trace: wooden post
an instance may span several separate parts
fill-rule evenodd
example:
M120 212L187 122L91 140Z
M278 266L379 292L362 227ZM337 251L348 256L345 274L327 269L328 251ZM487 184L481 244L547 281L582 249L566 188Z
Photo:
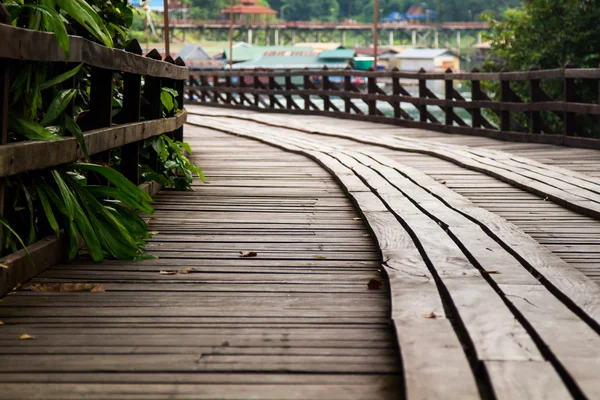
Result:
M113 74L113 71L95 67L91 69L89 114L85 118L83 126L85 130L90 130L110 127L112 123ZM110 160L110 150L98 153L92 157L92 161L102 164L108 165ZM91 184L100 185L107 185L108 181L99 174L91 174L89 180Z
M478 101L482 99L481 94L481 86L479 80L471 80L471 93L472 91L471 101L474 102ZM481 108L477 107L472 109L472 128L481 128L482 124L482 115ZM474 73L478 73L480 69L473 68L471 72Z
M373 69L377 72L378 52L378 25L379 9L378 0L374 0L374 20L373 35L374 39L373 42L374 58Z
M376 77L373 75L369 75L367 79L367 91L369 95L375 95L377 92L377 86ZM368 106L368 115L373 116L377 115L377 101L369 99L367 102ZM372 66L368 71L371 73L375 71Z
M323 68L322 83L322 87L323 91L327 91L326 92L330 90L330 82L329 77L327 74L328 69L326 65ZM327 94L323 95L324 105L323 111L329 112L331 109L331 103L330 96Z
M344 93L348 94L349 93L353 91L352 88L351 76L350 75L346 75L345 77L344 75ZM344 108L345 113L350 114L351 112L351 104L352 100L349 96L345 96L344 99L345 110ZM344 70L349 71L351 71L351 67L349 66Z
M219 79L220 79L219 75L215 73L213 76L213 87L212 100L213 102L218 104L220 95L219 90Z
M6 145L8 138L8 127L9 105L10 74L9 61L5 59L0 59L0 145ZM0 177L0 217L4 215L5 183L5 179ZM7 10L0 4L0 24L10 24L11 20L11 17ZM3 238L3 228L0 228L0 245L2 244Z
M276 89L274 88L276 87L275 82L275 77L269 75L268 80L269 100L269 108L271 109L275 109L275 95L271 92Z
M564 135L569 136L576 135L577 131L576 118L576 114L571 112L564 112ZM564 78L564 100L566 103L573 102L577 102L577 94L575 88L575 84L574 79L570 78ZM564 69L573 69L578 67L572 62L567 62Z
M260 88L260 80L258 74L258 70L255 69L253 73L253 86L256 91ZM254 106L259 108L260 104L260 96L259 94L255 92L254 95Z
M286 92L288 92L292 90L292 83L290 74L290 70L286 70L285 83L285 88ZM288 94L287 93L285 97L286 99L286 108L287 110L291 110L293 106L292 105L292 96Z
M401 95L401 89L399 77L394 74L400 70L396 67L392 69L392 93L394 97ZM401 107L401 103L398 99L398 101L394 101L393 105L394 111L394 119L402 119Z
M184 108L185 99L184 95L185 89L185 80L176 80L174 89L178 92L177 101L180 109L183 110ZM183 143L184 137L184 130L183 126L179 128L174 132L174 139L178 141L182 141ZM175 60L175 64L181 67L185 67L185 63L181 57L177 57Z
M500 74L500 102L502 103L506 102L510 102L511 98L510 94L511 92L510 85L510 81L503 78L502 74ZM510 111L506 110L500 110L501 118L501 125L500 130L507 132L511 131L511 122ZM509 72L505 68L502 72Z
M540 80L538 79L530 79L530 102L535 103L540 102L542 99L541 95ZM531 133L537 134L541 133L541 112L537 111L532 111L529 116L530 116L530 124L529 128ZM536 71L540 69L535 65L530 66L530 71Z
M228 74L225 78L225 87L228 89L226 93L226 104L231 105L233 101L233 94L230 90L232 89L232 77L229 75Z
M454 99L453 91L454 89L453 84L452 73L453 73L452 69L448 68L445 72L446 73L445 86L445 100L450 101ZM445 106L445 122L447 126L452 126L454 122L454 112L452 106Z
M123 98L123 107L122 114L124 123L132 123L140 121L141 103L141 74L124 73L123 78L124 83ZM139 186L139 157L141 142L134 142L122 146L121 165L121 171L125 177L135 184ZM125 51L142 56L142 50L138 41L135 39L130 42Z
M163 29L165 44L165 52L167 56L170 56L170 34L169 13L169 0L164 0L163 5L164 3L164 29Z
M311 85L310 75L306 74L303 77L303 88L305 91L309 89ZM304 110L306 111L310 111L310 96L308 95L304 95L303 97L302 95L304 102ZM305 68L305 72L308 71L308 68Z
M240 103L242 106L244 105L246 100L246 96L243 90L246 86L244 78L244 76L241 71L238 74L238 86L240 90L239 92L240 94Z
M144 76L144 98L149 103L145 105L143 114L146 121L160 119L162 118L162 110L160 98L162 83L161 77ZM149 160L149 166L156 171L158 170L158 165L159 159L157 155L153 153ZM159 52L154 49L145 57L157 60L162 60Z
M427 99L427 83L425 78L419 78L419 84L418 82L419 92L419 99ZM418 106L420 118L420 122L428 122L427 110L427 106L424 104ZM421 74L425 74L426 72L422 67L418 72Z

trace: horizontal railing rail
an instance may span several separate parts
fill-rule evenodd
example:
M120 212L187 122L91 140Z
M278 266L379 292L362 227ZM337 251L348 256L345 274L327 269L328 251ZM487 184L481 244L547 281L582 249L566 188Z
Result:
M324 115L389 123L411 127L474 135L480 135L502 139L583 147L600 148L600 107L598 100L600 69L579 69L570 64L565 69L539 70L534 67L529 71L515 72L481 72L475 69L471 72L413 72L394 70L390 71L328 70L261 70L253 69L192 71L186 86L186 101L190 103L264 111Z
M154 51L144 57L141 48L136 40L132 41L126 50L112 49L80 37L69 36L71 56L67 59L54 34L28 30L0 23L0 35L4 41L0 49L0 68L8 77L12 68L16 68L19 61L70 63L81 63L90 67L90 79L91 83L89 116L83 122L85 142L90 155L99 155L100 162L108 157L107 151L122 146L127 146L122 156L122 173L134 183L139 184L139 148L144 139L168 133L178 140L183 140L183 125L186 119L185 112L170 118L163 118L160 111L161 103L160 97L162 88L167 87L177 91L179 104L183 104L184 84L190 74L182 59L173 60L170 56L162 60L158 52ZM74 137L65 137L60 140L47 142L26 140L12 143L6 143L7 132L9 80L3 80L0 92L0 125L3 141L0 146L0 178L34 170L49 168L76 161L83 156ZM122 73L124 90L122 114L118 125L113 122L112 109L113 95L112 91L114 75ZM142 114L142 78L144 79L146 103Z

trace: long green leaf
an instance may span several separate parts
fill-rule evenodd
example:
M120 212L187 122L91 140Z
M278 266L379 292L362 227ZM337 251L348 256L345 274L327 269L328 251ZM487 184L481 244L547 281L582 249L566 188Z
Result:
M58 237L60 234L60 229L52 208L52 206L45 191L41 185L36 185L36 191L46 217L50 226Z
M26 253L31 263L35 265L35 264L31 258L29 253L27 247L24 242L18 234L10 225L7 220L3 219L5 218L0 217L0 225L4 226L11 234L15 236L15 237L19 242Z
M69 165L69 167L75 170L80 169L96 172L103 176L115 186L140 202L152 203L153 201L150 195L139 188L119 172L112 168L105 166L96 164L84 163L74 163Z
M135 209L143 212L147 214L151 214L155 211L148 203L140 202L136 199L132 197L127 193L115 187L99 186L88 186L87 189L94 197L98 199L111 198L121 201L124 205Z
M20 134L31 140L37 140L48 141L61 140L60 136L55 135L41 125L35 122L26 119L13 113L9 113L9 129L16 133Z
M35 212L30 194L26 186L22 182L19 177L19 184L26 202L28 210L29 218L29 223L27 244L29 245L33 244L36 240L35 223L34 224L35 216Z
M72 101L77 93L77 89L60 90L52 101L41 122L41 125L45 127L51 124L62 114Z
M85 214L79 203L58 171L53 170L52 173L71 219L75 222L78 230L81 234L86 243L90 257L97 262L104 260L104 255L99 241L94 231L94 228Z
M86 161L89 163L90 159L84 135L79 126L69 115L65 115L65 126L66 130L72 134L76 139L83 152Z
M40 86L40 90L44 90L54 86L58 84L62 83L76 75L82 68L83 64L79 64L74 68L56 77L45 82Z
M113 47L113 42L104 24L92 7L83 0L57 0L57 3L63 11L64 11L86 29L95 37L108 47Z
M66 61L69 59L70 51L70 44L68 34L59 14L57 11L45 5L39 4L22 4L20 7L30 8L40 12L46 25L55 35L60 46L65 54Z

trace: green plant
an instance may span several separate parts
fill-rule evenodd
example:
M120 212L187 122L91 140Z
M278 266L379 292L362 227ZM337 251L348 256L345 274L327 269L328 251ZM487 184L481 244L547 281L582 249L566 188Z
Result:
M189 159L184 155L184 150L191 155L192 151L189 145L185 142L175 141L166 135L146 139L144 146L144 154L150 159L157 158L158 164L156 170L146 165L142 165L142 175L145 180L154 181L160 184L180 190L191 190L191 186L193 182L193 175L196 174L205 183L205 177L201 169L191 163Z

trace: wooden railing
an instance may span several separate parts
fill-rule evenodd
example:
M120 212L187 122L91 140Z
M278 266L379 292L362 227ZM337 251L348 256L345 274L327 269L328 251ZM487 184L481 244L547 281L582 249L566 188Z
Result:
M82 154L74 137L66 137L57 141L24 141L7 144L8 97L10 70L16 66L15 60L66 63L82 63L90 67L90 78L91 84L89 113L83 122L85 142L90 155L96 155L121 146L127 146L122 159L123 173L132 181L138 184L139 145L144 139L170 132L180 141L183 137L182 127L186 117L185 112L171 118L162 118L160 96L162 87L170 87L178 91L180 104L183 104L183 88L189 72L181 59L174 60L168 56L163 62L156 50L144 57L138 42L134 40L126 51L111 49L79 37L70 37L70 59L66 59L53 34L28 30L0 24L0 36L3 42L0 48L0 70L5 78L0 83L0 122L2 142L0 148L0 178L31 171L52 167L79 160ZM124 89L122 115L118 125L112 122L113 79L116 72L123 75ZM141 80L143 76L145 84L144 97L149 103L141 107Z
M61 63L69 69L80 63L89 67L90 93L88 114L79 123L84 132L84 138L88 152L94 160L108 162L109 150L122 146L120 171L132 182L139 184L140 176L139 165L142 142L149 137L167 134L178 140L183 140L183 125L186 119L185 111L167 119L161 113L161 91L164 86L177 90L179 104L183 104L184 84L190 73L182 60L168 57L163 61L155 50L144 58L138 42L132 42L126 51L111 49L79 37L70 36L70 56L68 60L53 34L12 27L0 4L0 102L0 216L3 215L5 178L19 174L50 168L77 161L84 157L75 137L65 137L55 141L21 141L8 143L9 100L12 71L19 67L21 61ZM15 286L61 260L65 254L65 240L54 235L29 246L27 258L22 250L0 260L0 297ZM121 74L123 85L123 104L117 125L112 119L113 85L116 74ZM72 78L63 84L65 88L74 84ZM145 101L142 105L142 77L144 81L143 97Z
M450 69L443 73L409 72L393 71L385 72L346 70L261 71L257 70L221 71L194 71L186 85L186 101L190 103L276 112L323 115L396 124L410 127L473 135L481 135L501 139L595 148L600 148L600 104L582 101L579 92L598 97L600 69L577 69L570 65L564 69L517 72L483 73L476 70L469 73L453 73ZM551 98L544 87L560 93L559 98Z

